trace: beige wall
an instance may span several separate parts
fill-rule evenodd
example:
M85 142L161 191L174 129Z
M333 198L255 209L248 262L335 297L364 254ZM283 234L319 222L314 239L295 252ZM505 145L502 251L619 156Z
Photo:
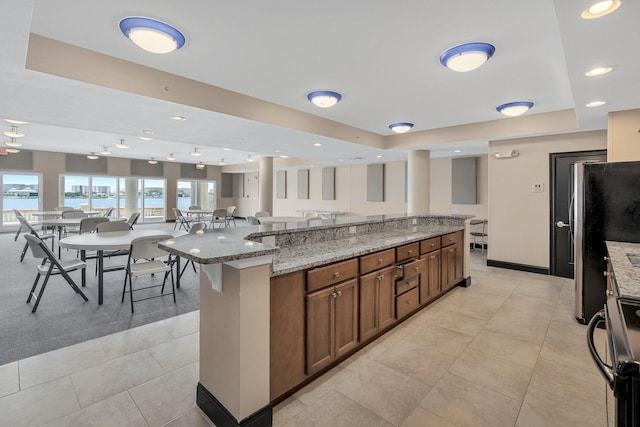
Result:
M489 153L496 151L507 152L514 149L520 151L520 156L512 159L496 159L490 156L488 166L489 221L488 234L488 259L545 268L549 268L550 179L550 153L574 152L606 148L606 131L596 131L570 134L490 142ZM532 193L533 183L543 183L544 193Z
M451 189L452 185L451 180L452 173L451 158L432 158L430 161L430 212L434 214L447 214L451 213L471 215L483 219L488 218L488 155L477 156L477 204L451 204Z
M608 117L607 152L609 162L634 161L640 160L640 109L631 110L616 112L609 112Z

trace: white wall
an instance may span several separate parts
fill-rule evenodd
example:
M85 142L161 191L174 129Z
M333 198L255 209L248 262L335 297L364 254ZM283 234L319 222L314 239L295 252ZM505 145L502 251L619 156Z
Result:
M488 259L545 268L549 268L550 224L550 153L574 152L601 149L606 149L607 138L606 131L596 131L534 138L528 138L489 142L489 153L497 151L507 153L514 149L520 151L520 156L512 159L497 159L489 157L488 179L489 191ZM533 193L531 189L533 183L543 183L544 193Z
M448 214L453 213L458 214L473 215L478 218L484 219L488 218L488 155L477 156L477 204L452 204L451 201L452 174L451 157L441 158L432 158L430 161L430 212L434 214Z
M302 216L297 210L333 210L345 212L356 215L366 215L390 213L406 213L405 178L405 162L397 161L385 163L385 202L366 202L366 186L367 170L366 165L336 166L335 185L335 200L322 200L322 168L309 168L309 199L297 199L297 169L287 169L287 199L275 199L277 192L274 186L274 216Z

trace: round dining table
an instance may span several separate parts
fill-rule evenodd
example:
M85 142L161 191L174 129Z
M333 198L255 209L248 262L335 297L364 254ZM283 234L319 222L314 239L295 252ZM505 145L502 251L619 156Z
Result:
M126 250L130 248L131 242L134 238L158 235L170 235L178 237L189 233L180 230L162 229L138 229L136 230L81 234L67 237L59 241L60 247L79 250L81 258L84 262L87 258L86 251L96 251L96 255L98 266L98 303L100 306L103 302L104 251ZM82 269L82 287L86 286L86 269ZM180 258L178 257L176 263L178 273L180 270ZM179 274L176 283L176 288L180 287Z
M39 211L41 212L36 212L30 213L30 215L35 217L52 218L57 218L61 217L64 211ZM89 216L95 216L101 214L101 212L99 211L82 211L85 213Z

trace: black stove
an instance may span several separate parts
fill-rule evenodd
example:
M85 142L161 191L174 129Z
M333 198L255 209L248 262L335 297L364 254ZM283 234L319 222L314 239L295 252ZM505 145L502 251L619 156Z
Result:
M592 357L613 392L615 399L615 427L640 427L640 301L609 296L604 310L596 313L589 323L587 340ZM596 327L603 322L606 326L608 346L611 361L610 365L605 363L595 348L593 335Z

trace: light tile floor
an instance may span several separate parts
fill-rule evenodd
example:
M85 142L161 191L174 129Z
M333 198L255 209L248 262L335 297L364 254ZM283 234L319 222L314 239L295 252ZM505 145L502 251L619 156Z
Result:
M274 408L274 426L403 426L529 426L534 427L605 426L605 385L588 354L584 328L573 319L573 281L565 279L486 267L478 254L473 254L472 271L473 285L467 289L457 288ZM0 426L210 426L195 405L195 391L198 378L198 347L199 312L194 312L0 366ZM598 344L604 349L605 333L598 330Z

